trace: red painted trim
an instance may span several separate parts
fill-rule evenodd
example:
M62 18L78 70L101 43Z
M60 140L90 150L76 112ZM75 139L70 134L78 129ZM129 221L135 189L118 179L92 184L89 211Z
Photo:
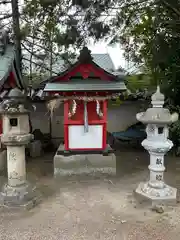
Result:
M68 133L68 101L65 101L64 104L64 146L65 150L68 150L68 147L69 143L68 145L69 140Z
M102 148L91 148L83 149L85 148L79 149L74 149L69 148L69 126L74 125L74 126L79 125L84 125L84 120L82 119L78 120L80 119L73 120L68 118L69 107L70 101L68 100L64 102L64 138L65 150L101 150L105 150L107 146L107 141L106 143L107 137L107 132L106 134L107 128L107 101L103 101L101 104L101 109L103 112L103 116L101 119L89 120L88 123L90 125L102 125L103 129L102 140Z
M102 138L102 147L100 148L69 148L69 126L74 126L75 124L72 125L70 124L64 126L67 127L66 130L66 137L67 135L66 139L65 144L66 142L65 146L65 150L88 150L92 149L90 150L105 150L106 146L106 142L104 144L104 138L105 140L106 141L106 130L105 125L107 124L91 124L91 126L96 125L102 125L103 130L102 128L103 133ZM83 125L82 123L81 125Z
M11 71L8 78L8 84L11 86L9 87L15 88L17 86L15 77L13 72Z
M69 138L68 129L68 125L65 124L64 127L64 148L67 152L69 149Z
M73 120L69 119L68 124L71 125L83 125L84 124L84 120ZM98 125L104 124L104 120L98 120L100 121L96 120L92 120L90 121L89 119L88 124L91 125L95 125L100 124Z
M90 73L93 72L94 76L103 80L108 80L110 81L117 78L113 75L110 75L101 68L92 63L88 63L90 64L78 64L75 66L62 76L58 76L52 80L52 82L65 81L70 81L70 78L74 76L78 73L80 73L83 78L88 78Z
M64 101L64 124L68 124L69 120L68 118L69 106L68 100Z
M85 79L89 77L91 70L89 66L87 65L86 67L82 65L80 65L79 68L79 70L83 78Z
M80 125L84 125L84 120L83 122L79 123L81 122L68 123L69 127L71 124L73 126ZM99 123L101 122L91 123L87 122L89 123L87 124L91 126L92 125L103 125L106 123L103 122Z
M3 132L3 122L1 117L0 119L0 134L4 133Z
M104 121L103 134L103 148L105 151L107 144L107 100L105 101L103 101L103 112L104 116L103 114Z
M105 150L102 148L79 148L81 149L77 148L71 148L73 149L70 148L67 150L71 151L75 150L73 151L86 151L90 150L94 151L99 150Z

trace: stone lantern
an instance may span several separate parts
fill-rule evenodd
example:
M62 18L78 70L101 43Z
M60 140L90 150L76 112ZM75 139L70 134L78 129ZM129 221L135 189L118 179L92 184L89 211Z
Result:
M137 189L136 188L136 193L141 195L148 199L152 200L152 203L164 203L165 200L176 200L177 189L173 188L170 186L164 183L163 174L165 170L164 161L164 155L173 147L173 143L168 138L168 125L178 120L178 115L179 114L175 113L171 115L168 109L163 108L164 102L164 94L160 93L160 89L158 85L156 93L152 95L151 99L152 107L147 109L147 111L139 113L136 116L137 120L147 125L146 128L147 138L142 142L142 146L149 152L150 156L150 166L149 164L150 176L149 181L144 183L140 183Z
M26 170L25 151L25 147L30 141L33 137L33 135L29 133L29 120L28 111L24 107L23 103L25 99L23 94L19 89L15 88L10 91L8 98L1 105L0 111L2 115L3 127L3 133L1 136L1 140L3 144L7 146L7 162L8 182L4 185L0 194L0 204L11 207L23 207L28 208L35 204L39 198L37 194L36 188L31 186L26 179Z

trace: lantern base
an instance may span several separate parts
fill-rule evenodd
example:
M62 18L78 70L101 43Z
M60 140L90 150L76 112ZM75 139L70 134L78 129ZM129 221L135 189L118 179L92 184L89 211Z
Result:
M99 172L101 174L116 175L116 157L114 153L110 153L106 156L102 154L95 153L89 154L91 153L85 154L79 154L67 155L61 154L59 153L64 151L64 146L60 145L54 157L54 176L57 177L65 176L78 175L98 175Z
M4 207L9 208L14 210L19 209L24 210L28 210L32 208L36 205L41 201L41 196L39 192L40 191L37 191L36 187L30 186L32 185L26 182L23 185L14 187L10 186L6 183L3 187L1 192L0 193L0 205Z
M152 203L152 207L153 206L157 204L169 205L176 204L177 193L177 189L170 186L166 184L165 183L163 188L155 188L150 186L149 182L144 182L146 183L140 183L135 192L139 199L144 200L148 200Z

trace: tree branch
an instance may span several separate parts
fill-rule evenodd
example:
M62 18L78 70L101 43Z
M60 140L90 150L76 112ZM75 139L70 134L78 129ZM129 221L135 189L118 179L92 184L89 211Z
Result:
M71 61L70 61L61 55L62 54L52 52L54 56L55 54L55 56L59 55L59 57L60 57L66 62L70 65L72 64ZM49 52L51 51L47 48L43 46L36 43L35 44L36 46L48 52ZM41 41L43 39L36 37L34 38ZM26 41L31 44L32 44L31 41L30 41L26 39L25 41ZM28 36L32 38L34 37L30 36Z
M0 3L0 4L4 4L3 5L11 3L11 1L7 1L5 0L1 2Z
M48 52L49 52L51 51L47 48L43 46L36 43L34 43L34 45ZM25 41L26 41L31 44L32 44L32 42L26 39ZM57 55L61 55L60 54L52 52L53 54L57 56ZM37 39L36 36L35 39Z
M165 0L159 0L161 1L165 4L164 5L170 9L180 17L180 11L175 8Z
M0 18L0 22L1 21L12 17L12 14L8 14Z
M36 55L36 53L30 51L25 45L25 44L22 43L22 45L26 51L33 55L37 58L41 60L42 60L40 56Z
M34 61L31 61L32 63L43 68L48 71L51 71L48 67L43 66L40 64ZM23 59L29 62L30 60L24 57L23 58ZM56 76L58 73L53 71L51 72L54 73Z
M8 21L7 23L2 25L1 23L0 28L1 29L2 29L7 26L12 22Z

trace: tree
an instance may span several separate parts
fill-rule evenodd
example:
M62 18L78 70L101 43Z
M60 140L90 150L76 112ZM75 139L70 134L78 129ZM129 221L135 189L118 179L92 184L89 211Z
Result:
M14 39L16 50L17 60L18 66L20 70L21 73L22 71L22 61L21 44L21 35L20 30L19 15L19 11L18 0L11 0L12 12L13 29L14 35Z
M25 0L24 5L19 12L21 32L21 45L24 52L28 53L29 58L29 71L31 76L34 68L42 74L44 69L48 70L50 77L53 73L52 64L60 57L64 60L66 64L70 64L72 59L74 58L78 49L82 46L88 43L89 38L92 37L97 40L106 36L115 36L113 41L120 41L125 51L125 56L139 66L143 66L152 76L154 83L161 82L169 97L180 94L176 88L177 94L165 88L173 83L173 73L178 66L176 66L179 52L175 50L179 48L177 39L179 38L179 11L178 13L179 4L179 0L147 0L149 1L141 0L107 0L80 0ZM111 14L111 22L105 21ZM3 16L7 19L10 15L6 14ZM176 55L176 61L172 58ZM176 64L172 65L173 60Z
M125 56L135 62L137 65L142 67L150 74L154 84L160 84L161 88L164 92L167 99L166 103L171 110L174 110L180 113L180 68L180 1L176 0L171 1L169 0L150 0L146 1L134 0L129 0L128 2L124 1L124 5L119 9L116 17L112 20L111 27L112 34L113 32L117 32L117 28L121 29L114 39L115 42L120 41L125 50ZM171 136L176 146L180 145L180 123L179 121L172 126L171 131Z
M52 0L54 1L30 0L26 0L25 5L22 16L24 25L24 40L23 44L27 51L30 51L25 47L27 39L30 45L35 38L34 46L35 44L37 54L39 51L50 59L49 67L52 71L52 62L57 56L61 56L66 63L70 63L79 48L88 43L89 37L93 37L97 40L107 34L109 29L108 25L103 22L99 19L101 15L108 7L114 1L104 1L100 4L101 8L98 8L98 4L97 1L81 1L82 5L80 7L80 1L68 1L66 0L62 1ZM32 33L33 25L38 26L35 36ZM38 53L37 55L34 51L33 56L38 57Z
M50 77L53 73L52 65L54 61L56 61L57 57L61 57L65 62L65 64L70 64L72 59L74 58L79 48L88 43L90 36L97 40L107 35L109 31L109 27L107 23L101 19L102 14L106 14L105 19L109 11L109 7L114 5L114 1L110 0L111 1L104 0L99 2L95 0L87 1L51 0L25 0L23 6L19 6L19 13L17 6L18 0L12 0L12 13L3 13L1 20L4 20L5 24L9 23L10 30L12 26L12 15L13 17L13 26L16 45L19 50L18 51L20 54L20 40L23 53L28 53L29 69L30 74L32 77L32 71L37 70L41 73L43 68L44 69L48 70ZM18 21L20 21L20 35L18 25ZM3 5L7 5L11 2L7 1ZM44 58L41 58L43 54Z
M124 3L120 10L118 10L117 16L112 20L111 29L112 32L117 32L118 27L120 30L118 35L117 33L113 41L120 41L124 48L126 57L134 62L139 66L144 66L151 73L154 84L161 84L168 97L171 98L176 105L180 103L179 97L180 89L179 82L177 78L177 72L179 72L180 61L179 56L179 49L180 27L179 23L180 13L177 9L180 9L180 2L176 0L172 1L168 0L150 0L146 1L134 0L127 1L120 1ZM174 84L176 84L176 88L175 90Z

